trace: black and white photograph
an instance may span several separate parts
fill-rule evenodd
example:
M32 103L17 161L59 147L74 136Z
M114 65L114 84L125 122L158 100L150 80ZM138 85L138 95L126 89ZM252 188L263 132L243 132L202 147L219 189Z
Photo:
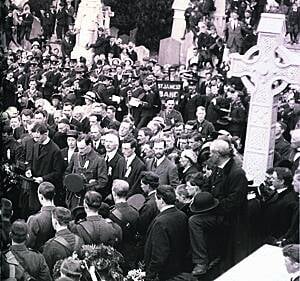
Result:
M300 168L300 0L0 0L0 195L1 247L0 280L9 281L300 281L300 238L299 234Z

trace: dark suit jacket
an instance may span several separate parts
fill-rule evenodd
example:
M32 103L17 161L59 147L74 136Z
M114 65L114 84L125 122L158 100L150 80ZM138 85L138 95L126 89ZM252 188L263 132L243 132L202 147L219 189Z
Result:
M186 183L186 180L189 175L194 174L199 172L199 171L195 165L194 165L190 167L184 172L182 171L180 178L182 183Z
M158 214L157 216L149 227L147 234L147 238L144 253L146 269L146 277L154 277L158 274L159 280L166 280L175 276L184 271L183 262L187 254L189 245L188 240L188 220L186 215L175 207L172 207Z
M225 217L225 221L228 226L228 239L226 247L227 256L225 259L225 268L233 266L248 254L248 246L247 242L248 238L247 233L248 233L247 226L247 196L248 182L244 171L235 163L234 159L230 159L223 168L221 172L214 171L210 178L210 191L214 197L218 199L220 203L216 210L217 213Z
M117 152L113 158L107 163L108 174L108 178L107 191L109 195L111 193L112 183L114 179L124 179L125 172L126 168L126 165L124 157Z
M178 171L176 165L172 162L166 157L165 158L161 164L155 168L154 165L156 160L155 158L147 160L146 165L148 171L152 171L156 173L159 177L159 181L161 185L170 185L175 188L179 184Z
M155 193L152 193L151 195L147 197L142 207L139 211L139 215L138 224L137 229L138 227L138 231L141 235L145 235L147 232L148 228L152 221L156 216L159 212L155 201Z
M128 170L125 171L125 178L124 178L129 184L129 188L130 188L127 196L129 197L137 193L142 193L142 191L140 188L140 176L141 172L146 170L146 167L142 160L137 156L136 156L130 165L128 169Z
M27 221L29 233L28 232L29 236L27 240L27 246L35 250L40 250L43 245L51 238L54 237L55 233L54 229L53 229L51 217L51 213L54 208L54 206L45 206L47 207L42 207L41 211L38 213L29 217Z
M56 192L61 187L62 183L63 164L63 160L61 152L57 145L51 140L50 140L48 144L44 145L41 152L40 151L38 143L34 143L32 151L28 151L29 155L27 160L29 164L28 165L28 169L31 169L33 177L42 177L43 181L47 181L52 183L56 188ZM38 200L37 193L37 189L38 185L33 182L31 189L30 188L29 207L34 211L38 211L41 206Z
M297 210L298 200L296 193L292 189L288 189L278 194L278 199L264 206L263 207L263 220L264 232L267 238L269 235L278 239L286 233L290 227L293 221L293 217L296 210Z

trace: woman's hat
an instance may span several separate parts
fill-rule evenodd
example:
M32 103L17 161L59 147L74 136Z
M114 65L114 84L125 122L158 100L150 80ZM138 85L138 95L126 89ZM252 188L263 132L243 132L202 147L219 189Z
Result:
M219 205L219 201L212 196L213 195L208 192L198 192L194 197L190 205L190 210L194 213L203 213L214 209Z

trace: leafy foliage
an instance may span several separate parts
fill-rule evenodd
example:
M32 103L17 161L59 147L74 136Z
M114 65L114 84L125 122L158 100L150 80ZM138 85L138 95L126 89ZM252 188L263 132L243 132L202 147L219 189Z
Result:
M129 34L130 30L131 30L138 26L137 38L136 39L138 45L144 45L152 51L157 51L159 47L159 41L163 38L169 37L171 33L173 14L172 5L174 0L104 0L104 4L110 6L115 15L111 20L111 26L118 27L120 35L125 34Z

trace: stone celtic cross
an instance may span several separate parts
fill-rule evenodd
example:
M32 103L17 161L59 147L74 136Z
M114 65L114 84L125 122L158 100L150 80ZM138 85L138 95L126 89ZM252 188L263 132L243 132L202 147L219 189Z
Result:
M266 170L273 165L275 138L275 127L277 119L278 94L284 90L288 83L296 84L300 84L300 56L297 54L286 49L283 45L285 33L285 16L281 14L275 14L263 13L258 28L258 40L257 45L248 50L245 55L232 54L230 60L230 76L240 77L251 96L247 128L243 167L247 174L248 179L253 178L255 184L260 184L264 179Z

